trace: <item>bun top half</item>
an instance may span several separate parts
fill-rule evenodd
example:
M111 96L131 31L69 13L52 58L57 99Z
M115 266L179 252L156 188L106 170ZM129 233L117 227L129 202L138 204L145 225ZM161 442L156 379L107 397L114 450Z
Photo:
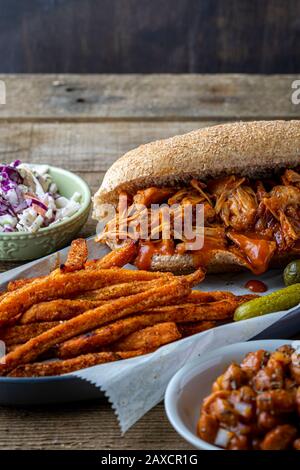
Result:
M300 120L284 121L270 121L237 122L204 128L180 135L142 145L128 152L114 163L106 173L101 186L94 196L94 211L93 216L97 219L101 218L101 204L108 203L116 204L120 190L131 194L135 193L139 189L151 186L171 186L189 182L193 177L204 181L208 179L230 174L237 174L255 178L269 175L282 168L288 167L293 168L300 164Z

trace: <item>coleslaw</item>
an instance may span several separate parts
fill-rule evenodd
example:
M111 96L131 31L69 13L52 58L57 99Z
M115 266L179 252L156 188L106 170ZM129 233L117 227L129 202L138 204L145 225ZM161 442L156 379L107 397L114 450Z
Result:
M57 187L50 174L48 165L34 165L22 163L19 159L9 164L0 164L0 232L29 232L33 233L42 228L51 226L61 221L68 219L80 209L81 205L81 194L75 191L70 200L59 193Z

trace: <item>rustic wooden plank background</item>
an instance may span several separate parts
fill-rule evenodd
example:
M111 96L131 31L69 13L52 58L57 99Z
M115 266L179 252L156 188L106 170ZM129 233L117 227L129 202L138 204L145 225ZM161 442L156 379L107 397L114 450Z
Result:
M105 172L114 160L130 149L148 141L186 132L196 128L237 119L249 119L300 118L300 107L291 103L291 83L298 76L290 75L265 77L241 75L165 75L127 75L123 76L107 75L82 76L78 75L0 75L0 80L5 80L7 91L7 105L0 105L0 161L8 162L17 158L25 161L58 165L77 172L88 182L93 192L97 189ZM170 428L161 403L139 421L125 436L121 437L115 416L105 399L93 402L41 407L0 407L0 449L175 449L182 450L191 448ZM95 223L90 219L82 233L85 237L94 233ZM1 262L0 269L5 270L13 265Z
M163 403L159 404L145 416L122 437L117 422L109 404L104 399L98 401L74 404L37 407L30 407L8 408L0 407L0 450L20 449L84 450L188 450L193 448L180 438L171 427L165 415Z
M298 115L299 108L291 103L292 83L298 77L293 75L230 75L226 74L210 75L185 74L177 75L168 74L162 75L137 75L133 74L119 75L28 75L8 75L4 76L6 82L9 98L6 106L0 106L0 118L9 121L42 121L66 120L83 122L124 121L156 121L217 120L279 118L290 118ZM31 86L33 77L35 86Z
M0 72L55 73L129 73L182 73L186 72L207 73L233 72L254 73L299 73L299 58L298 49L300 4L298 0L118 0L0 0Z

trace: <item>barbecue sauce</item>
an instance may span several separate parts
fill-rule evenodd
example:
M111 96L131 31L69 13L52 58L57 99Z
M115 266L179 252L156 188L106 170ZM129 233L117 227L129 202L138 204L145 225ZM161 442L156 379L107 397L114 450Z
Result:
M249 264L252 271L255 275L261 274L267 270L270 261L276 249L276 245L274 241L272 241L262 238L258 238L252 235L238 233L232 232L228 232L227 236L235 243L239 250L242 255Z
M261 281L257 280L250 280L245 284L245 288L246 288L254 292L259 293L266 292L268 289L265 283Z
M171 240L164 240L159 242L147 241L140 241L139 248L137 256L135 260L135 264L138 269L143 270L149 270L151 267L152 258L155 254L172 256L174 253L174 242Z

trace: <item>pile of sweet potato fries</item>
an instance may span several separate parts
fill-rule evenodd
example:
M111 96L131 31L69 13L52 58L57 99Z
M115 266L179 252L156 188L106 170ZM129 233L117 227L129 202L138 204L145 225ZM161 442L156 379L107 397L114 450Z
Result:
M88 252L85 240L79 239L72 242L66 263L45 276L13 281L8 284L7 289L0 298L0 338L6 344L6 354L0 361L0 375L21 377L57 375L104 363L133 357L151 352L161 346L184 337L212 328L222 322L230 321L237 306L252 296L236 296L229 292L210 292L192 291L191 288L203 280L205 274L200 270L185 276L176 276L166 273L120 269L133 258L135 249L134 243L113 251L100 260L87 260Z

